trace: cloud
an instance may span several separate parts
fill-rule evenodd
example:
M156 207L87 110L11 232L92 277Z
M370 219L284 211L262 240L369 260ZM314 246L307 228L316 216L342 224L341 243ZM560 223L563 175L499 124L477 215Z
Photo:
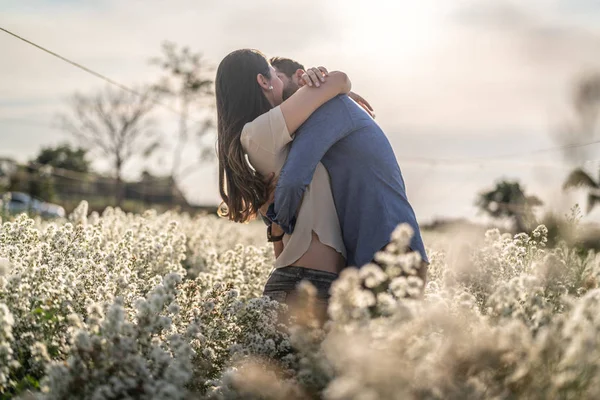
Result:
M168 4L156 1L139 3L111 1L94 2L95 8L88 4L57 7L47 7L35 10L12 8L2 12L4 27L48 48L100 72L127 83L155 78L156 70L147 64L147 60L158 53L162 41L169 40L200 50L215 64L228 52L240 47L254 47L265 51L302 53L305 49L323 44L321 38L335 35L336 18L326 18L328 8L316 13L298 13L292 3L272 3L266 0L249 3L230 0L218 2L210 1L175 1ZM0 43L7 57L0 69L4 79L0 80L0 89L6 98L27 98L34 95L56 94L57 89L69 93L75 88L102 84L94 78L3 33L0 37ZM319 11L316 1L311 0L302 5Z
M582 22L577 13L558 12L557 4L550 8L549 1L516 2L479 0L464 2L449 14L442 36L438 38L434 47L406 66L396 63L378 64L379 73L368 80L379 99L388 99L382 104L377 104L379 117L386 123L399 124L436 125L439 131L478 131L482 135L488 135L499 130L519 129L526 135L541 137L557 125L568 111L572 86L582 71L600 69L600 12L596 12L596 24ZM357 75L368 76L370 70L367 65Z
M574 64L583 65L588 64L598 66L600 62L598 55L600 48L600 7L584 1L574 2L555 1L516 3L505 0L498 1L474 1L460 8L455 14L455 21L466 28L473 28L481 33L495 34L513 42L515 49L523 59L540 66L562 67ZM581 19L581 12L585 10L588 19Z
M561 120L573 78L582 69L597 64L597 36L600 32L599 11L591 11L583 0L570 7L571 1L458 1L451 8L445 0L422 0L427 3L371 3L355 0L343 3L311 0L301 3L288 1L180 0L167 3L154 0L143 2L39 0L14 2L0 0L3 26L129 86L151 81L160 73L146 61L159 53L162 40L169 40L201 51L215 65L232 49L251 46L272 55L292 56L307 64L321 64L348 72L356 91L365 96L376 109L378 119L399 155L447 158L510 153L516 149L549 147L548 130ZM0 110L0 139L4 151L26 160L42 146L64 140L64 135L41 125L52 122L53 115L64 108L64 101L73 91L89 92L104 87L101 81L0 32L3 60L0 64L0 91L3 95ZM425 170L428 184L414 193L415 208L425 215L472 211L472 192L509 169L503 166L487 167L477 179L469 180L466 169L452 168L445 172L401 163L410 191L419 184ZM202 202L217 201L216 170L206 166L185 181L191 197ZM448 202L439 199L441 187L450 187L465 181L465 193L453 193ZM177 117L160 111L161 126L167 135L173 132ZM538 179L530 167L518 166L513 172L533 185ZM154 160L151 166L154 172L168 169L168 153L162 161ZM141 162L131 168L132 177L141 169Z
M206 59L214 65L225 55L236 48L247 47L258 48L266 52L301 57L312 49L318 50L327 45L321 38L335 38L337 21L327 4L311 0L302 3L302 9L311 8L311 13L299 12L297 4L289 2L256 1L249 3L232 0L199 2L184 0L167 3L156 1L140 2L121 2L110 0L94 2L38 1L28 2L0 2L3 13L2 26L32 41L129 86L154 81L160 72L148 63L148 59L159 54L161 41L170 40L203 52ZM0 110L0 135L3 151L23 161L33 156L41 145L53 145L68 139L68 136L52 127L55 114L66 109L66 99L75 91L89 93L104 87L106 83L2 32L0 36L0 43L4 56L0 68L0 91L3 95ZM184 181L194 201L211 203L216 201L216 171L210 166L200 168ZM169 133L174 131L176 119L172 114L158 110L158 114L168 142ZM155 159L149 167L158 173L167 171L171 152L167 151L161 160ZM128 165L127 172L130 178L138 174L144 163L138 162ZM186 156L195 162L196 156L191 150ZM95 167L106 169L105 162L96 162ZM203 186L210 189L197 190Z

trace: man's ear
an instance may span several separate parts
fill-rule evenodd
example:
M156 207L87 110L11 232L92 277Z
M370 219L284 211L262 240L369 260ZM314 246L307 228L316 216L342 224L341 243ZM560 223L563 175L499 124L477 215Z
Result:
M304 81L302 79L302 75L306 72L302 69L297 69L293 75L292 76L292 81L298 86L303 86Z
M259 73L258 75L257 73L257 81L260 86L261 86L263 90L268 91L270 86L270 84L267 78L263 75Z

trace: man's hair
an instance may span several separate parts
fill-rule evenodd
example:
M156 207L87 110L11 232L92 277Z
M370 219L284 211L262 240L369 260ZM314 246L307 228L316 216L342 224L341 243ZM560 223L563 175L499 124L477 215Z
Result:
M270 59L270 64L280 72L284 74L290 79L298 69L305 69L303 65L296 61L288 58L280 57L274 57Z

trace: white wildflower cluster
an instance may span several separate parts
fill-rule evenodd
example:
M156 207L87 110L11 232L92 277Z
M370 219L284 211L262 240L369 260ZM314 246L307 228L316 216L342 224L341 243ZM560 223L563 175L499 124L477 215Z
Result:
M21 216L0 224L0 398L29 394L46 399L177 399L200 398L223 399L366 399L411 398L419 399L600 398L600 255L582 252L563 243L549 248L546 227L540 226L530 234L508 235L491 229L479 244L469 239L462 243L440 236L431 241L429 273L426 286L419 277L420 255L405 252L412 233L405 225L395 230L390 246L376 255L374 263L344 270L333 286L328 312L331 320L321 327L304 314L288 319L287 308L260 295L274 261L261 224L238 225L212 216L192 217L174 212L133 215L114 209L88 215L87 204L82 203L67 220L50 223ZM308 304L314 301L314 288L304 284L299 295Z
M11 386L10 375L11 368L15 368L19 365L14 365L16 362L13 357L14 338L12 333L14 324L14 319L8 308L5 304L0 303L0 393L4 393Z
M73 331L70 354L66 362L55 363L49 368L48 375L44 382L44 399L100 399L123 398L154 399L183 399L188 395L186 386L192 377L192 362L193 352L188 341L176 333L170 333L175 309L171 306L176 300L176 287L182 278L176 274L170 274L144 298L137 299L135 303L136 313L134 318L128 318L126 310L121 301L117 300L104 311L102 306L95 304L90 305L86 322L77 321L75 325L79 327Z
M134 303L139 298L144 297L169 273L185 274L182 264L186 250L186 237L179 230L175 221L153 215L136 216L109 209L101 216L94 214L84 219L86 205L82 204L71 221L60 224L37 222L22 215L11 221L4 221L0 227L0 302L6 306L14 319L11 346L13 362L9 366L8 379L0 387L5 393L36 388L51 360L65 360L70 351L70 334L72 317L76 315L81 322L87 319L91 305L96 304L104 310L117 300L121 302L125 313L131 316L135 311Z
M260 356L272 359L284 358L292 351L285 329L277 317L283 307L267 298L262 297L245 300L239 297L239 293L231 283L216 283L212 288L205 290L200 278L186 281L180 286L177 301L180 309L179 316L174 320L175 326L182 336L186 338L194 351L192 362L194 366L194 379L190 385L197 394L208 391L219 392L222 385L219 379L225 368L250 356Z
M254 282L257 267L260 274L272 267L272 249L266 247L265 225L259 222L243 225L234 224L216 216L209 215L192 218L185 214L171 214L170 218L175 218L179 223L182 231L187 235L188 249L185 265L189 275L194 277L203 272L217 276L212 280L217 281L223 279L237 279L241 285L247 285L248 280ZM269 265L260 265L265 255ZM246 275L234 275L234 273Z
M88 214L87 203L83 202L63 223L48 223L21 216L0 225L0 303L3 307L0 364L0 393L16 394L43 387L45 398L182 398L190 393L203 393L218 386L218 379L223 371L236 360L251 356L284 357L292 351L289 341L277 317L282 306L260 296L272 262L272 253L266 250L263 227L255 225L250 229L261 233L260 239L230 223L208 216L193 218L172 212L159 215L152 211L139 215L127 214L117 209L107 209L102 215ZM264 247L237 244L237 239L250 243L262 243ZM177 277L188 277L182 283Z
M293 328L290 341L298 359L295 376L278 375L280 385L270 384L274 393L287 393L290 399L298 392L305 396L339 399L419 398L423 399L508 398L579 398L594 399L600 397L600 319L597 311L600 304L597 283L599 258L592 254L582 257L562 244L552 249L545 248L547 230L540 226L530 235L521 234L514 237L490 230L482 247L470 249L469 262L444 263L439 252L432 261L434 269L426 288L424 302L410 298L422 288L415 269L420 260L417 254L403 254L409 231L402 227L394 234L394 243L376 257L377 262L358 269L346 269L334 284L329 311L331 320L324 329ZM233 383L238 378L236 395L244 394L245 398L265 398L264 382L268 372L258 377L242 369L235 374L229 370L228 380ZM253 378L255 385L239 381Z

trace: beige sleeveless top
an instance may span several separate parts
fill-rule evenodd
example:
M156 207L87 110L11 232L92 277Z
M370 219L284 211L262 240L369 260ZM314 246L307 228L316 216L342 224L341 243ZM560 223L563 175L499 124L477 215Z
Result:
M312 181L305 192L301 205L297 213L297 219L293 235L285 235L283 239L284 250L276 260L275 268L292 265L307 251L311 243L313 230L317 235L320 242L333 248L346 257L346 250L343 243L341 230L331 190L329 174L323 165L319 163L314 173ZM282 111L278 106L245 125L242 131L240 140L244 149L253 168L263 176L267 176L273 172L278 176L286 160L289 150L288 146L293 139L289 134Z

